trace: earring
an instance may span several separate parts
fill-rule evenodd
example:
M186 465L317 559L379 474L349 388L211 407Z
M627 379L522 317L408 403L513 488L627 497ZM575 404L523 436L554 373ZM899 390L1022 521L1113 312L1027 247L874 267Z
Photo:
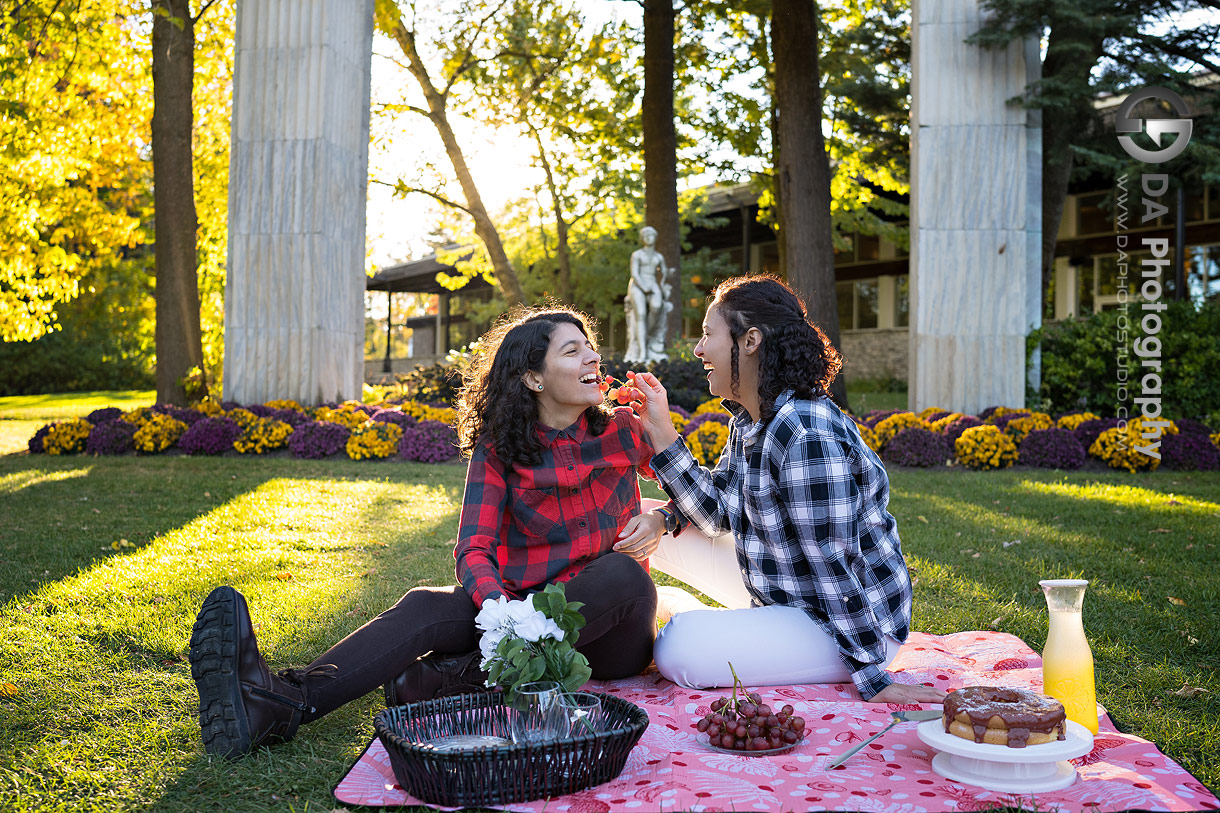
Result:
M538 391L542 391L543 389L543 385L541 384L540 383L537 387Z

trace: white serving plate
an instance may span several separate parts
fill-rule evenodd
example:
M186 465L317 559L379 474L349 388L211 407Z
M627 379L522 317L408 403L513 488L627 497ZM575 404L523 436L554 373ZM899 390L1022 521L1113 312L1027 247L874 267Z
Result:
M1020 748L973 742L945 732L940 719L924 722L918 726L917 732L921 740L938 751L932 762L933 771L946 778L1000 792L1029 793L1058 790L1070 786L1076 779L1076 769L1066 760L1088 754L1093 748L1093 736L1084 726L1068 720L1065 740Z

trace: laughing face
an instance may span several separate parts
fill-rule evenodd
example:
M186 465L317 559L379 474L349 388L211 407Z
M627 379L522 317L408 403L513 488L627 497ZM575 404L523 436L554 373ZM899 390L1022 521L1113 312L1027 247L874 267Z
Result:
M527 386L537 394L540 421L553 428L564 428L574 423L586 408L600 404L604 397L599 385L599 367L601 359L592 342L576 325L560 322L553 330L542 371L529 371L524 379Z
M731 353L733 342L728 325L715 305L707 310L704 320L702 337L694 349L694 355L702 361L707 374L709 391L712 395L722 398L735 399L735 395L732 391Z

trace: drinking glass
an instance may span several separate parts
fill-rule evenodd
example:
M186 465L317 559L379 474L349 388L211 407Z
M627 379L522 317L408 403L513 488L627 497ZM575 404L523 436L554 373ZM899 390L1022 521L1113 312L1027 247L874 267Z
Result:
M557 702L561 692L561 685L554 681L541 681L523 684L516 690L516 696L511 705L513 710L511 729L512 738L515 743L540 742L557 739L567 733L567 721L562 715Z
M571 692L560 695L558 702L565 723L567 727L567 736L596 733L601 728L601 700L597 695L589 692Z

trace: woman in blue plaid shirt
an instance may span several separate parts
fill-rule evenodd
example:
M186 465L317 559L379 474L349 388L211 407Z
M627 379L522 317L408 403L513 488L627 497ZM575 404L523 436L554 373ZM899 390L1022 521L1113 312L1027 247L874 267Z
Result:
M708 371L709 390L733 413L729 440L715 468L701 468L672 425L665 390L650 372L634 376L653 449L652 467L676 507L681 528L691 525L708 537L732 531L738 564L754 606L741 609L691 611L674 615L657 639L654 655L659 671L680 685L701 688L732 685L729 660L746 685L852 682L865 700L895 703L941 702L945 693L932 688L895 683L886 668L910 630L911 586L894 519L888 511L889 483L880 459L864 444L854 423L827 396L829 384L842 366L841 356L809 320L804 303L785 283L769 275L730 279L716 288L695 353Z

